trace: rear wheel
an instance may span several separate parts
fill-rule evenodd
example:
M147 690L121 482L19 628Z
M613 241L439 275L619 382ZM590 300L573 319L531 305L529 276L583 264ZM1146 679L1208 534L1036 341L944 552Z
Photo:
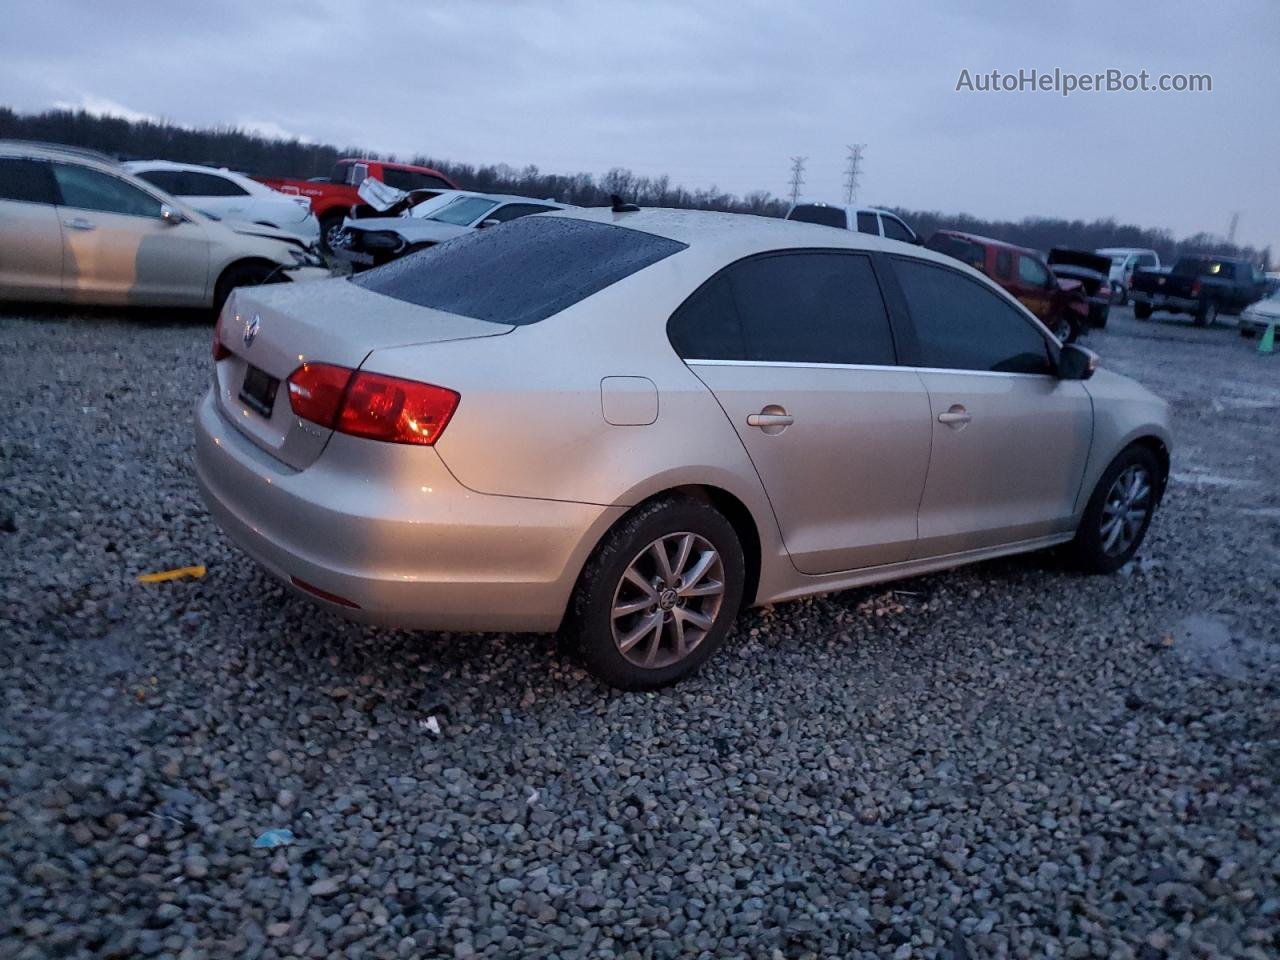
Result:
M220 312L227 299L236 287L253 286L282 280L281 268L277 265L260 262L250 262L234 264L225 270L216 284L213 305L215 313Z
M1162 480L1161 466L1154 452L1145 446L1131 446L1122 452L1105 471L1090 499L1072 545L1072 550L1080 566L1091 572L1112 573L1129 561L1142 543L1152 518Z
M1219 312L1219 308L1217 304L1212 302L1202 302L1199 306L1194 317L1194 321L1197 326L1210 327L1216 322Z
M741 602L745 571L742 547L730 522L711 505L675 496L654 501L636 511L608 533L584 567L571 602L566 628L589 671L604 682L625 690L650 690L669 685L695 672L722 643L734 621Z
M1134 304L1134 314L1136 319L1141 320L1150 320L1153 310L1151 304L1139 302Z
M1059 312L1053 322L1052 329L1055 335L1063 343L1073 343L1079 338L1081 331L1079 322L1069 310L1064 310Z

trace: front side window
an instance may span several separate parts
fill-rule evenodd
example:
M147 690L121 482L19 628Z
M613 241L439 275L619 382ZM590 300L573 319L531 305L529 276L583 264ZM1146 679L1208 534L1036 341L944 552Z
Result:
M834 227L842 229L847 227L846 215L844 209L839 207L833 207L823 204L798 204L788 214L787 219L799 222L804 222Z
M683 243L633 229L563 217L526 217L494 230L477 230L353 277L350 283L401 301L496 323L522 325L539 322L687 247Z
M51 165L62 197L62 205L80 209L143 217L160 217L161 202L156 198L114 176L91 168L65 163L55 163Z
M914 243L916 238L913 232L901 221L895 217L882 214L881 219L883 224L885 236L890 239Z
M1011 251L1005 250L997 250L995 260L995 274L999 279L1008 280L1012 279L1012 255Z
M1039 331L1017 308L979 282L947 268L915 260L895 258L894 265L902 287L919 345L921 366L935 368L1051 375L1054 369L1046 340Z
M857 214L857 230L862 233L875 235L879 235L879 229L876 214L865 211L859 211Z
M22 158L0 157L0 200L5 200L52 205L58 203L58 191L47 162Z
M743 359L748 361L869 365L893 365L896 361L890 323L869 258L852 254L807 251L754 257L731 265L705 285L672 316L668 329L672 345L685 359Z
M1039 287L1047 287L1049 275L1047 268L1037 259L1024 254L1019 254L1019 280L1032 286Z
M469 225L480 219L486 213L498 205L496 201L475 197L461 197L454 200L433 214L428 219L454 225Z
M223 197L246 196L248 192L233 181L225 177L194 171L188 171L184 173L183 195L192 196L206 196Z
M1156 258L1154 254L1148 254L1141 254L1138 259L1138 265L1144 267L1152 267L1156 266Z

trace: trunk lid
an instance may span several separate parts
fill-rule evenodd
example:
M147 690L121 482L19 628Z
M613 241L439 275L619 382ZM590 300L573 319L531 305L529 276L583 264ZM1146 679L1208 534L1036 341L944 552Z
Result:
M219 339L231 355L215 363L215 379L221 411L252 442L293 469L305 469L320 455L333 430L295 416L289 403L287 377L305 362L320 362L358 369L372 351L384 348L500 335L512 331L513 326L465 317L411 304L364 289L342 279L286 283L238 289L227 302L219 321ZM423 379L432 380L432 374L424 370Z

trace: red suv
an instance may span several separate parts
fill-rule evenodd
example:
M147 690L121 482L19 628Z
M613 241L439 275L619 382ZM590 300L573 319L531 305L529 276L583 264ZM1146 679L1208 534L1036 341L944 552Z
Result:
M1089 312L1089 305L1079 281L1057 278L1040 252L988 238L955 231L936 231L925 245L929 249L949 255L981 271L1014 296L1064 342L1072 342L1085 330Z

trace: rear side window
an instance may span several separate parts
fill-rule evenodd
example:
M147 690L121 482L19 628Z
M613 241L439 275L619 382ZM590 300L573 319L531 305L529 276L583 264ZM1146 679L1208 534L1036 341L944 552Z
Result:
M668 328L673 348L685 359L740 359L749 361L892 365L896 360L888 316L869 259L862 255L808 251L756 257L733 264L702 288L673 315Z
M549 211L558 208L536 204L507 204L487 215L485 219L492 219L504 223L521 217Z
M7 200L32 203L58 204L58 193L55 181L47 163L29 159L0 157L0 200Z
M384 167L382 171L382 179L385 184L400 190L409 191L421 189L451 189L450 184L440 177L415 171L409 171Z
M944 267L919 261L895 258L894 262L919 344L921 366L936 368L1038 374L1053 373L1047 342L1034 325L1007 301L975 280Z
M876 235L880 232L878 227L876 214L869 212L862 211L857 213L857 230L862 233Z
M942 233L935 233L925 245L927 249L931 249L952 257L971 266L980 271L985 272L985 249L982 245L964 238Z
M995 273L997 278L1005 280L1012 280L1012 255L1011 251L1005 250L997 250L995 258Z
M421 306L502 324L527 325L543 320L687 247L682 243L633 229L563 217L526 217L489 229L473 232L353 277L351 282L376 293Z
M817 204L802 204L794 207L786 218L794 221L811 223L844 229L847 225L846 214L843 208Z
M135 174L141 179L172 195L177 196L183 193L182 175L180 171L172 170L147 170Z

